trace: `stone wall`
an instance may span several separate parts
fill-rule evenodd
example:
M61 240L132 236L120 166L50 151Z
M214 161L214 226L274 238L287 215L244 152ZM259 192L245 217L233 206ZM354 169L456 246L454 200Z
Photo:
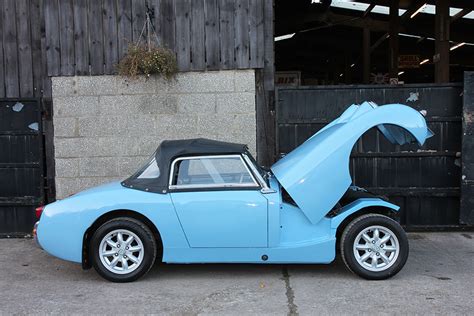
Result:
M225 71L180 73L175 80L168 82L160 78L140 78L132 80L116 76L53 77L54 135L57 198L60 199L89 187L111 181L124 179L137 169L154 151L161 141L167 139L180 139L201 137L248 144L251 151L255 154L256 146L255 84L254 70L232 71Z

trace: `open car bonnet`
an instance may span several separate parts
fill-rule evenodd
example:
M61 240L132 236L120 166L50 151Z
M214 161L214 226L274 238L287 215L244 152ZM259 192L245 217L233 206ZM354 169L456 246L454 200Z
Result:
M379 106L372 102L365 102L360 105L352 105L337 118L315 134L272 166L271 170L280 183L312 223L316 223L320 220L332 209L347 190L352 182L349 170L349 160L352 149L359 138L368 130L375 126L392 143L401 145L416 142L421 146L433 134L428 127L422 114L414 109L402 104L391 104Z

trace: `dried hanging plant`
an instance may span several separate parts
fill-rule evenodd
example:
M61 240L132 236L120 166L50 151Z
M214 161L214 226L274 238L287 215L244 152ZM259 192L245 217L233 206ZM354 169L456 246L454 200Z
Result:
M135 77L142 74L148 76L155 74L161 75L167 79L173 78L176 74L178 70L176 58L174 52L168 49L156 46L151 42L155 41L158 45L158 37L152 22L154 11L147 6L146 15L146 19L139 37L137 41L134 45L130 45L127 53L120 61L117 68L120 75L131 77ZM145 44L140 44L143 38L147 40Z
M159 47L146 47L149 45L130 45L127 54L121 59L118 65L118 74L129 77L135 77L142 74L148 76L156 74L161 75L167 79L173 78L176 74L178 70L176 58L174 52L168 49Z

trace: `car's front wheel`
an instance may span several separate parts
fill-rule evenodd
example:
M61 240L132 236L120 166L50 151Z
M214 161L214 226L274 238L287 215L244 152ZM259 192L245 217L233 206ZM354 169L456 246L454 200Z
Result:
M357 218L347 225L341 237L340 244L341 254L344 262L351 271L366 279L379 280L388 278L399 272L405 264L408 256L409 250L408 240L406 234L401 226L395 221L389 217L377 214L367 214Z
M101 276L110 281L115 282L128 282L136 280L148 272L153 265L157 254L156 242L153 234L147 226L141 222L132 218L124 217L110 220L103 224L96 230L91 239L90 258L93 258L93 265L95 269Z

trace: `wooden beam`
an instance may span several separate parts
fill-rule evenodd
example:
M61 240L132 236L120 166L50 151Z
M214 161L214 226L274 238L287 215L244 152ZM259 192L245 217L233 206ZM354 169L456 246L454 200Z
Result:
M417 40L417 44L421 43L423 40L426 40L426 37L422 37Z
M389 39L390 43L389 48L389 74L390 78L398 78L398 65L399 43L398 36L399 30L399 26L400 20L398 11L399 11L399 0L390 0L390 11L389 18L390 22L389 27L389 35L390 35Z
M389 33L386 33L378 39L370 48L370 52L372 52L379 46L388 38L389 38Z
M463 8L474 10L474 1L470 0L456 0L452 2L453 7L460 8L465 9ZM428 0L427 2L430 4L437 5L438 1L439 0Z
M340 25L358 28L369 28L373 32L389 32L389 22L376 19L369 16L364 19L360 17L355 17L350 15L338 14L332 12L320 13L311 12L299 15L289 16L279 20L280 30L285 32L276 34L280 35L297 32L302 32L315 31L319 29ZM422 25L418 23L399 23L399 32L425 37L434 37L433 27L430 25ZM474 33L467 30L459 30L450 36L450 39L455 42L474 42ZM322 25L308 28L307 25L315 22L319 23Z
M363 45L362 49L363 63L363 81L364 85L369 83L370 75L370 55L371 51L370 42L370 30L364 27L363 32Z
M407 10L407 11L403 13L403 14L400 18L402 23L410 19L412 14L414 13L426 4L426 0L416 0Z
M256 69L256 109L257 131L257 157L259 164L269 167L277 160L276 145L275 108L274 93L275 89L274 82L275 69L274 62L274 5L273 0L263 0L264 43L264 65L263 69Z
M444 83L449 82L449 67L450 37L449 26L450 22L449 7L449 0L437 0L436 3L435 28L435 37L436 41L435 46L435 54L433 58L435 65L435 83Z
M332 13L334 12L328 12L322 13L312 12L306 14L302 16L289 17L288 20L281 22L290 25L296 25L300 27L297 31L302 31L303 25L310 23L317 22L322 23L329 26L334 25L343 25L362 28L368 27L373 31L384 31L388 30L389 24L387 21L378 20L367 17L365 19L361 19L360 16L354 16Z
M373 3L368 6L363 15L363 18L367 17L373 9L375 6L375 4Z
M389 6L389 1L391 0L358 0L357 2L365 3L370 4L385 6Z
M435 38L435 32L433 32L433 25L420 25L409 23L411 24L406 24L400 27L400 33L405 33L419 36L429 38ZM450 40L454 42L474 42L474 32L470 31L470 27L461 28L460 29L458 25L457 31L450 34ZM449 18L448 21L449 23Z
M344 54L344 62L345 60L344 69L344 83L346 84L350 84L352 81L351 77L352 78L351 74L352 74L351 70L351 66L352 62L353 62L351 58L352 54L348 51L347 50Z
M468 14L473 10L469 8L465 8L453 16L451 17L450 22L452 23L457 20L463 17Z
M474 10L474 1L470 0L456 0L455 3L453 1L453 6L459 8L467 8L473 10ZM389 6L389 0L357 0L357 2L379 5L384 6ZM429 4L435 5L437 0L427 0L425 1L428 5Z

